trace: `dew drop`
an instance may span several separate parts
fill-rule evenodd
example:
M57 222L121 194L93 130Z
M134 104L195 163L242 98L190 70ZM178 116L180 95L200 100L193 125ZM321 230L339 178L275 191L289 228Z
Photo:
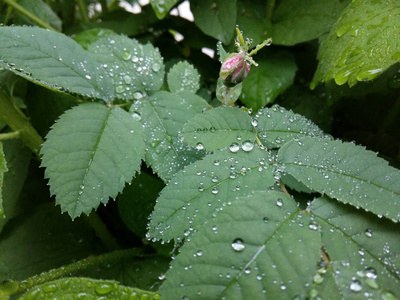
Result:
M216 193L217 195L219 191L217 187L214 187L212 190L212 194L216 195Z
M365 273L365 275L367 278L374 279L374 281L377 277L377 272L374 268L370 267L366 269L364 275Z
M229 150L234 153L238 152L240 148L238 144L237 143L233 143L229 146Z
M362 290L362 286L360 281L356 279L353 279L350 285L350 290L354 292L360 292Z
M158 72L160 70L161 66L159 63L153 63L151 68L153 68L151 69L155 72Z
M136 121L140 121L142 119L140 114L137 112L133 112L131 115L134 120Z
M132 56L131 53L128 52L124 52L122 55L123 60L129 60L131 57Z
M125 90L125 86L121 85L120 85L116 87L116 92L119 93L123 93Z
M203 253L201 250L198 250L196 253L197 256L200 257L204 254Z
M238 238L234 240L231 245L233 250L237 251L238 252L243 251L245 249L245 245L242 239Z
M255 127L259 126L258 125L258 121L255 119L254 118L251 122L251 124Z
M246 152L247 152L251 151L254 147L254 143L249 140L247 140L243 142L242 146L242 150Z
M204 150L204 145L203 144L199 142L199 143L196 144L195 148L198 150Z
M279 200L278 198L276 202L277 206L282 207L283 206L283 202L281 198L279 198Z
M373 232L372 231L372 230L368 228L368 229L365 230L365 235L368 237L372 237Z
M133 95L134 99L138 100L142 98L143 98L143 94L140 92L135 92Z

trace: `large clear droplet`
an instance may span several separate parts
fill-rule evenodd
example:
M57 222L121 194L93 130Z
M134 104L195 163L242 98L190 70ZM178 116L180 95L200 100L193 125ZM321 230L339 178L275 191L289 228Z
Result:
M254 143L252 141L248 140L247 140L243 142L242 146L242 150L246 152L247 152L251 151L254 147Z
M240 148L239 144L235 143L233 143L229 146L229 150L234 153L238 152Z
M242 239L238 238L234 240L231 245L233 250L237 251L238 252L243 251L245 249L245 245Z
M350 290L354 292L360 292L362 290L362 286L360 281L356 279L353 279L350 285Z

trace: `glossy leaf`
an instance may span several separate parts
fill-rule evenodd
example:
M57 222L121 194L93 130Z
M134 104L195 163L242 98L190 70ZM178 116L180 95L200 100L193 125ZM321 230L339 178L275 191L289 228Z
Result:
M47 139L42 148L43 159L42 166L46 167L46 176L49 180L51 194L56 195L56 203L61 205L62 211L66 211L73 219L82 213L89 214L93 208L97 208L101 203L106 204L109 198L115 198L122 190L126 182L130 182L135 174L140 168L141 160L144 156L145 147L142 135L142 129L139 123L134 120L130 114L118 107L106 107L99 104L90 103L77 106L63 114L47 136Z
M323 137L326 135L314 123L302 116L277 105L275 105L270 108L264 108L258 111L254 118L253 123L259 139L263 145L269 148L278 148L287 142L291 140L306 136L317 137Z
M270 165L272 159L270 153L257 147L248 152L238 149L233 151L226 149L207 156L203 160L195 162L176 174L162 191L152 214L147 237L167 241L174 239L179 241L196 231L206 222L226 206L236 201L237 197L248 194L257 190L264 190L274 184L273 169Z
M180 0L150 0L150 3L156 15L159 19L163 19L169 12L179 1Z
M86 299L126 299L139 300L144 299L148 300L159 299L158 294L151 292L145 291L130 287L119 285L118 281L106 280L98 280L87 278L71 277L73 278L65 278L52 281L37 286L31 289L19 298L21 300L29 300L38 295L42 295L46 298L48 297L54 299L80 299L84 294Z
M318 231L311 229L308 225L311 221L310 216L299 209L295 201L282 192L266 191L253 193L240 198L224 208L213 219L209 219L187 243L182 247L180 252L172 263L172 267L166 274L167 281L160 288L161 296L167 299L181 299L186 297L192 299L292 299L297 296L307 295L308 286L312 280L317 264L320 259L320 235Z
M285 144L278 152L278 161L284 165L285 171L310 188L345 203L362 208L375 214L386 217L396 222L400 221L400 171L388 165L387 161L380 158L374 153L352 143L305 137Z
M330 276L334 279L327 283L335 294L345 295L345 299L361 299L367 292L372 298L379 299L388 290L399 298L400 292L400 278L398 274L398 269L400 265L400 241L398 237L400 232L400 225L394 224L388 220L380 219L370 213L363 213L350 206L341 204L326 197L313 200L310 208L322 233L322 241L324 245L324 250L331 261L325 271L332 273L320 276L325 281L326 277ZM321 293L326 293L325 282L320 285L316 285L315 289Z
M149 44L145 45L139 44L136 40L120 35L115 34L106 36L97 40L88 46L88 51L94 54L97 60L103 62L102 67L107 76L111 78L112 83L114 87L116 97L120 99L129 100L137 100L152 94L160 88L163 82L164 76L164 67L163 60L158 50Z
M234 28L236 24L236 0L191 0L190 5L191 11L193 12L195 24L206 34L215 38L221 41L225 44L227 44L234 38Z
M182 92L178 94L172 94L163 91L157 93L150 98L135 102L130 109L132 116L139 120L145 130L146 150L145 162L165 181L171 178L176 172L192 162L199 159L204 156L204 151L189 146L178 138L178 134L184 123L207 108L208 104L200 97L188 92Z
M251 124L251 119L247 112L238 108L226 107L218 107L197 115L186 123L182 130L182 135L188 144L194 146L203 147L208 151L213 151L231 146L244 147L248 146L250 148L254 147L256 136L253 126Z
M167 76L168 86L171 92L174 93L185 91L195 93L199 90L200 86L200 76L198 72L192 65L185 61L175 64L169 71Z
M350 1L336 0L310 0L302 1L301 5L295 0L285 0L280 1L273 13L273 17L272 21L273 25L273 32L272 36L274 44L289 46L315 39L325 33L329 32L332 26L338 18L343 9L348 5Z
M99 63L87 52L73 40L62 34L34 27L0 27L0 50L1 54L0 65L16 74L43 86L53 89L60 90L93 98L99 98L105 100L111 100L115 94L111 81L108 75L99 67Z
M311 85L312 88L321 82L327 82L334 78L337 85L342 85L347 82L349 86L353 86L359 81L371 81L392 65L400 61L400 47L397 42L399 35L397 29L398 19L400 15L400 3L395 0L380 0L366 3L361 0L354 1L343 11L341 16L333 26L328 36L321 39L318 57L319 63Z
M243 92L240 99L247 107L257 110L274 101L275 98L289 87L293 82L297 67L292 56L287 51L275 54L270 54L265 58L257 59L258 67L252 67L248 76L243 82Z

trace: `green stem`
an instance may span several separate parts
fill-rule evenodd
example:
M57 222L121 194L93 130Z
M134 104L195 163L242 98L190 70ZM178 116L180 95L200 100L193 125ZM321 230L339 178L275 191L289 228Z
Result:
M18 138L20 136L20 132L18 131L13 131L15 132L1 133L0 136L0 141L9 140L9 139Z
M100 265L106 265L111 263L116 260L128 257L137 256L143 257L143 255L138 248L132 248L132 249L128 249L116 251L96 256L92 256L74 263L36 275L33 276L21 281L10 281L0 284L0 296L9 296L23 292L35 286L63 277L71 276L71 274L78 273L87 269L90 267Z
M97 236L109 250L114 250L120 248L115 238L112 236L103 222L95 211L93 211L87 218L87 220L92 229L95 231Z
M83 22L85 23L89 23L90 21L88 15L87 7L84 1L85 0L77 0L77 2L80 12L82 19Z
M265 13L265 17L266 19L271 21L271 20L275 6L275 0L267 0Z
M107 1L105 0L100 0L100 2L102 9L102 14L103 16L108 14L108 10Z
M34 154L39 157L40 151L41 146L44 142L42 138L35 129L30 123L27 117L14 104L8 95L6 95L4 91L0 91L0 117L3 118L10 128L14 131L18 132L21 139L27 147L31 149Z
M53 31L58 31L50 25L45 22L39 18L35 15L30 12L20 5L13 0L2 0L8 5L27 17L37 24L42 27Z

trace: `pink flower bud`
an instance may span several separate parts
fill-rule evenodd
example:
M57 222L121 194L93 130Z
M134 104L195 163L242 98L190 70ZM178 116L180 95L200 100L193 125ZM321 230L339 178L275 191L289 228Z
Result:
M250 70L251 65L245 60L244 56L239 53L230 53L225 59L222 63L219 76L224 80L225 85L235 85L242 82L247 76Z

